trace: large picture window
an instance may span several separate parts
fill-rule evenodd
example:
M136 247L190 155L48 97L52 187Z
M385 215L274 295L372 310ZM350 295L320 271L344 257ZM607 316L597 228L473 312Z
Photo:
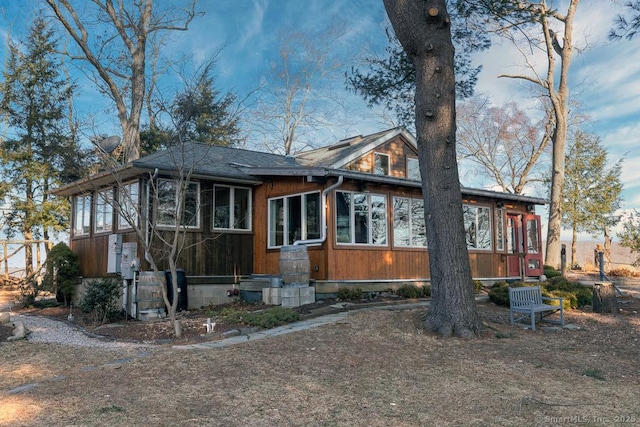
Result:
M338 191L336 194L336 229L337 243L352 244L387 245L387 230L386 197L382 195L378 195L366 193L355 193Z
M97 233L111 232L113 229L113 189L97 192L95 204L95 211L94 231Z
M160 226L176 226L176 218L179 206L176 204L180 201L176 193L176 188L177 182L173 180L158 179L157 184L157 192L158 193L156 223ZM199 183L195 182L189 182L186 186L186 190L183 194L183 207L180 225L184 227L193 228L197 228L200 226L199 213L200 202L199 201Z
M75 196L74 217L74 236L78 236L87 235L90 233L91 199L91 195L88 194L86 195Z
M393 199L393 240L395 246L414 247L427 247L425 219L424 218L424 203L422 199L395 197Z
M213 228L227 230L251 230L251 189L245 188L215 185L214 188L214 205Z
M290 245L299 240L307 240L320 238L321 232L321 219L320 192L314 192L277 198L269 199L269 212L268 247L278 247L284 245Z
M467 205L463 205L464 223L467 246L470 249L487 250L491 250L492 246L491 241L491 225L490 208L486 207Z
M118 224L118 229L125 229L132 228L138 224L139 206L139 182L133 182L120 186L118 196L119 201Z

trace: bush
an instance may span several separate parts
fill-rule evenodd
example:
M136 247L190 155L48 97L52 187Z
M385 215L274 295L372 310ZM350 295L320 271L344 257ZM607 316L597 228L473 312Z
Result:
M300 314L291 308L278 307L274 307L269 309L261 311L249 311L231 308L224 308L217 316L231 323L240 323L263 328L268 329L285 324L297 321L301 319Z
M355 287L356 288L347 287L345 288L340 288L337 293L337 298L342 301L358 301L362 299L362 292L361 288Z
M483 282L478 280L474 280L473 283L474 287L474 291L477 292L482 290L483 288L484 290L484 284Z
M71 300L74 286L77 282L80 274L80 267L77 255L64 243L61 242L54 246L47 255L45 266L46 271L43 280L43 287L47 290L56 294L56 300L67 305Z
M634 272L627 268L616 268L618 269L613 269L609 271L609 275L611 276L622 277L634 277Z
M545 265L543 266L544 274L547 278L551 278L555 277L560 276L562 275L561 271L558 270L551 266Z
M566 308L579 308L592 303L592 289L574 282L569 282L563 276L558 276L540 284L542 295L546 297L563 297L563 306ZM534 284L524 283L517 283L509 284L506 282L497 282L491 289L489 293L489 299L497 305L502 306L509 307L509 302L508 287L514 287L531 286Z
M119 311L118 307L118 303L122 290L120 282L114 278L105 278L92 281L87 284L84 295L80 302L80 307L84 313L93 313L94 321L97 323L103 324L115 318Z
M403 284L396 292L397 295L404 298L413 299L422 298L430 296L430 290L431 290L429 286L423 286L419 287L415 285L409 284Z

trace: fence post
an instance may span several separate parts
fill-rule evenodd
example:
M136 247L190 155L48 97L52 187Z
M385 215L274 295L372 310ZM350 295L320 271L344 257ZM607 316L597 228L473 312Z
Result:
M598 254L599 273L600 281L604 281L605 279L604 266L604 253L601 251L599 251Z

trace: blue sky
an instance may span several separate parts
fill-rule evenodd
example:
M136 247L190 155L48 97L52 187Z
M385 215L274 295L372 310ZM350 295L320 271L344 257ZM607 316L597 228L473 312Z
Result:
M381 52L386 44L385 28L388 24L382 0L200 0L200 7L207 13L193 22L189 31L176 35L168 49L193 57L197 63L224 45L217 64L217 85L222 90L232 90L242 97L247 91L254 89L271 62L277 58L277 33L286 28L313 30L324 27L330 19L337 16L346 22L348 30L341 40L341 56L345 62L358 57L366 47ZM614 16L620 9L619 3L599 0L583 0L579 6L574 37L578 49L571 68L572 94L580 100L586 113L590 115L593 124L591 130L600 136L613 162L623 157L624 209L640 208L640 62L638 58L640 39L610 43L605 39ZM494 43L492 49L476 56L476 61L484 67L476 90L491 96L494 103L499 105L509 100L518 100L523 105L531 104L529 94L516 82L496 78L499 73L522 71L522 59L508 43ZM318 144L327 144L351 135L372 133L386 128L374 111L363 112L364 102L353 94L344 93L343 97L361 115L355 123L347 127L331 129L319 136ZM12 25L14 35L27 25L32 16L26 12L27 5L33 8L40 4L39 0L0 0L0 8L5 12L0 18L0 33L4 36ZM99 94L84 80L78 99L81 108L94 109L101 104ZM104 103L101 110L92 111L102 119L98 126L118 134L118 122L107 113L112 110ZM473 187L474 182L462 182Z

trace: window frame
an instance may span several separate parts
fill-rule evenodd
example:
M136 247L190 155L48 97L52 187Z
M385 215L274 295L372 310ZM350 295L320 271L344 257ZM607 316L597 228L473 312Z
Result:
M336 190L334 194L335 210L334 218L335 222L335 244L339 246L354 246L377 248L389 247L388 201L387 194L385 194ZM350 230L349 232L350 242L342 242L338 240L338 224L339 222L337 204L338 193L349 194L349 226ZM367 200L367 243L356 242L357 238L356 227L356 209L354 201L355 196L365 196ZM384 205L382 211L384 214L384 218L382 222L384 225L384 238L382 243L373 243L373 221L374 211L372 198L382 198Z
M493 220L490 207L486 205L480 205L464 203L463 206L463 215L465 234L465 240L468 250L487 252L493 251ZM478 246L479 238L478 240L479 220L479 210L486 212L486 218L488 221L488 226L489 228L487 234L488 247L482 248ZM469 243L468 236L469 232L467 226L466 213L465 209L469 208L474 209L475 213L474 218L475 218L474 225L476 231L475 236L475 242L473 246Z
M371 173L375 175L384 176L391 176L391 158L389 154L380 152L374 152L373 155L373 160ZM387 167L386 173L377 173L376 170L376 159L378 158L386 158L386 169ZM380 166L384 168L384 165Z
M113 233L114 227L114 188L109 188L96 191L95 196L95 202L93 208L94 221L93 222L93 230L95 234ZM100 223L104 223L103 227L99 229Z
M212 229L216 231L237 231L248 232L252 231L252 188L247 187L219 184L214 184L213 188L211 224ZM217 208L216 204L217 188L227 188L229 191L228 219L229 223L229 227L216 227L216 214ZM247 228L242 228L236 227L235 208L236 190L244 190L248 191L247 207L246 216Z
M170 229L176 226L176 222L170 223L160 223L161 209L167 209L161 207L160 194L160 183L169 183L173 184L173 193L174 197L171 200L175 199L175 185L177 185L178 181L177 179L165 178L158 178L156 181L156 187L155 208L154 219L156 227L160 229ZM198 230L201 226L201 194L200 190L201 186L199 181L187 181L187 189L185 192L185 198L189 193L189 187L195 184L196 203L195 212L196 224L194 225L184 224L186 211L184 208L182 213L183 217L180 221L179 226L185 229ZM173 216L177 223L177 219L174 214ZM175 207L175 201L173 206Z
M318 234L318 239L322 234L322 196L318 189L313 191L291 194L270 198L267 199L267 249L276 249L291 244L297 240L313 240L317 237L309 237L308 211L307 196L312 195L317 195L318 199L317 222L318 229L314 232ZM289 227L289 200L300 196L300 214L301 234L300 239L290 240L291 234ZM274 219L276 223L282 221L282 244L277 244L277 237L273 233L278 231L273 229ZM282 213L277 213L273 211L273 203L282 202L278 209L282 209ZM279 215L275 218L273 215Z
M507 250L506 239L506 209L502 208L496 207L495 212L494 224L493 224L495 239L495 247L497 252L504 252Z
M93 196L90 192L89 193L81 194L74 197L74 218L73 237L81 237L90 236L91 232L91 217ZM81 209L79 209L78 201L82 199L83 201ZM78 229L79 219L82 218L81 229ZM85 218L87 222L85 225Z
M131 230L140 224L139 219L141 210L140 207L140 187L141 189L140 181L136 180L121 185L118 189L118 199L119 207L117 217L118 217L117 224L118 230ZM134 220L135 226L132 226L126 219L124 212ZM135 186L136 189L135 194L135 201L132 195L131 189Z
M406 161L406 179L418 181L421 181L421 174L419 166L419 159L414 157L407 156ZM416 163L415 167L416 173L417 171L417 177L411 177L409 172L415 168L410 168L410 162L412 162L413 161L417 162Z
M419 198L402 196L392 196L393 232L394 232L393 245L394 247L403 248L428 248L428 245L426 231L426 224L424 221L424 200ZM408 201L408 224L407 222L409 244L405 245L396 241L396 200L404 200ZM422 245L414 244L415 238L414 239L413 210L413 203L417 203L422 202L422 209L421 214L424 230L424 244Z

